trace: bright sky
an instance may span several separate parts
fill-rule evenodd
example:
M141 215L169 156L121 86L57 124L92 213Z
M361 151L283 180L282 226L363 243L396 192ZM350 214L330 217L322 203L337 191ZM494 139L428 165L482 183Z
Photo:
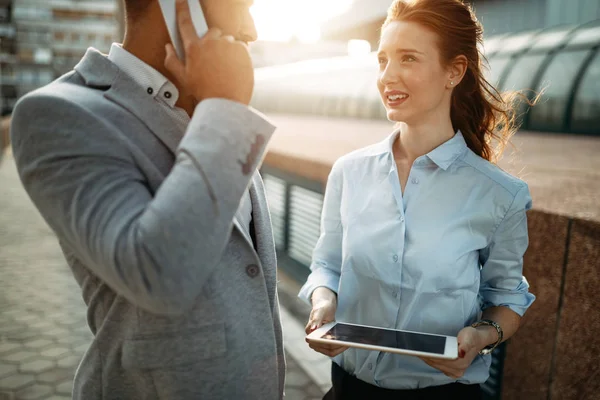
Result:
M320 40L320 25L329 19L344 12L350 7L352 0L255 0L251 11L255 21L260 40L289 41L293 36L304 42L314 42Z

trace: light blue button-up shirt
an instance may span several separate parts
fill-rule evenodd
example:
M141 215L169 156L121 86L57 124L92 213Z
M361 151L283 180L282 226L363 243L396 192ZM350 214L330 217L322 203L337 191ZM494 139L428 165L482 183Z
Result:
M523 255L528 245L526 211L531 208L531 198L526 184L473 153L467 146L461 133L415 161L402 194L391 146L399 133L395 131L384 141L344 156L334 164L328 181L322 214L321 235L314 251L310 275L298 296L308 302L315 288L324 286L338 293L337 321L455 336L463 328L480 318L483 309L493 306L506 306L522 316L536 298L527 291L529 286L522 273ZM477 356L462 378L454 380L415 357L358 349L349 349L334 359L345 370L368 383L390 389L411 389L458 382L470 384L486 382L492 356Z

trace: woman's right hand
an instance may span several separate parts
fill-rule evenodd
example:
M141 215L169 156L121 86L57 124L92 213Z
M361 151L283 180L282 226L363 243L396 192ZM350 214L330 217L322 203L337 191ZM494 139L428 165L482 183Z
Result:
M312 299L313 306L310 315L309 320L305 328L306 335L310 333L327 323L335 321L335 315L337 307L337 299L336 294L329 289L324 287L319 287L313 292ZM307 340L309 347L318 352L330 357L334 357L340 354L348 348L347 346L342 346L319 343L311 342Z

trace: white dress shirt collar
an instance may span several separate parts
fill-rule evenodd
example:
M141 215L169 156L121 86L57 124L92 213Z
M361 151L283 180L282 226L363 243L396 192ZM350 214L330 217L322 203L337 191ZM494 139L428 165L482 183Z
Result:
M175 85L159 72L123 48L121 44L113 43L109 52L108 59L115 64L118 68L129 76L139 85L145 89L147 93L155 98L159 98L171 107L174 108L179 96L179 92Z

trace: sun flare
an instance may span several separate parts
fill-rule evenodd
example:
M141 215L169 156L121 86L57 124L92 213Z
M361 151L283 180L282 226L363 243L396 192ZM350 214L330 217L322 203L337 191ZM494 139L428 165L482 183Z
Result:
M256 0L251 9L257 28L259 40L272 41L288 41L294 39L307 43L311 43L320 40L321 36L320 28L323 23L331 18L344 12L350 7L352 0Z

